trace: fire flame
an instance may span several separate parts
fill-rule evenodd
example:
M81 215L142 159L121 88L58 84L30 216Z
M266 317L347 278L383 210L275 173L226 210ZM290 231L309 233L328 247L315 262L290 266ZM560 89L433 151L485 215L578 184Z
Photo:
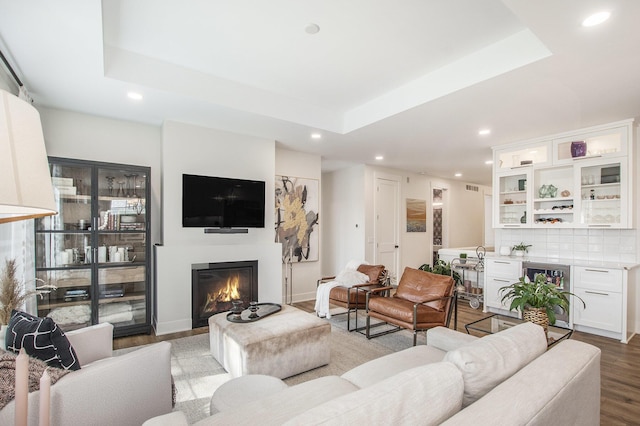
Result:
M227 282L216 291L212 293L207 294L203 311L206 313L209 312L217 312L217 304L223 302L228 302L240 298L239 286L240 278L239 274L236 274L227 278Z

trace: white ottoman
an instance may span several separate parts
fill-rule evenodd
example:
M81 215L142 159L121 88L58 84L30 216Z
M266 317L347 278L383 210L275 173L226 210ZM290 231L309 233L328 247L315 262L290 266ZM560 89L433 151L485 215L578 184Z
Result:
M328 364L330 360L330 345L329 341L331 326L327 321L288 305L283 305L281 311L254 322L246 323L235 323L227 320L227 312L214 315L209 318L210 349L213 356L233 377L237 377L250 374L260 374L274 376L282 379Z

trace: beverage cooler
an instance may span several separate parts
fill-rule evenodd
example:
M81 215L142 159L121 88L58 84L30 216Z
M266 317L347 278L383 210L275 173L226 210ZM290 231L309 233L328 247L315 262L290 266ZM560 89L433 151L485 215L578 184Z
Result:
M570 291L570 266L568 265L528 262L523 262L523 273L532 281L535 279L536 275L541 274L545 276L548 283L552 283L564 291ZM556 325L563 327L569 327L570 320L569 319L569 312L564 312L558 307L556 307Z

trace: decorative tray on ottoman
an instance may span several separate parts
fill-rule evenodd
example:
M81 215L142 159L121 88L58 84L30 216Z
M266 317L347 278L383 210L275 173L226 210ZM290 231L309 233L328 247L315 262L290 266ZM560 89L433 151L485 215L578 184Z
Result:
M261 303L251 302L249 308L244 310L234 309L227 314L227 320L232 322L243 323L254 322L281 310L281 305L273 303Z

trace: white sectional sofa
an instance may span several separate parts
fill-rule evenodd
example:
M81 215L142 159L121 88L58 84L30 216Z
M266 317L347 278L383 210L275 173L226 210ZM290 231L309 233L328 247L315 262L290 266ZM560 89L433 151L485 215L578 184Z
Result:
M171 412L172 405L170 343L162 342L146 346L119 356L113 356L113 325L104 323L68 332L66 334L80 361L81 368L64 376L51 387L50 396L51 426L84 425L100 426L125 425L139 425L151 417ZM29 426L38 426L40 391L29 393L28 404L29 408L28 419ZM0 411L0 425L10 425L14 423L15 409L15 402L12 401Z
M323 377L273 392L253 401L244 401L240 408L225 410L199 421L196 426L221 425L282 425L349 424L464 425L598 425L600 418L600 350L594 346L573 340L561 341L549 349L542 328L530 323L525 323L499 333L479 338L440 327L427 331L427 345L417 346L373 360L357 367L340 376ZM149 420L145 425L187 425L185 418L179 411Z

